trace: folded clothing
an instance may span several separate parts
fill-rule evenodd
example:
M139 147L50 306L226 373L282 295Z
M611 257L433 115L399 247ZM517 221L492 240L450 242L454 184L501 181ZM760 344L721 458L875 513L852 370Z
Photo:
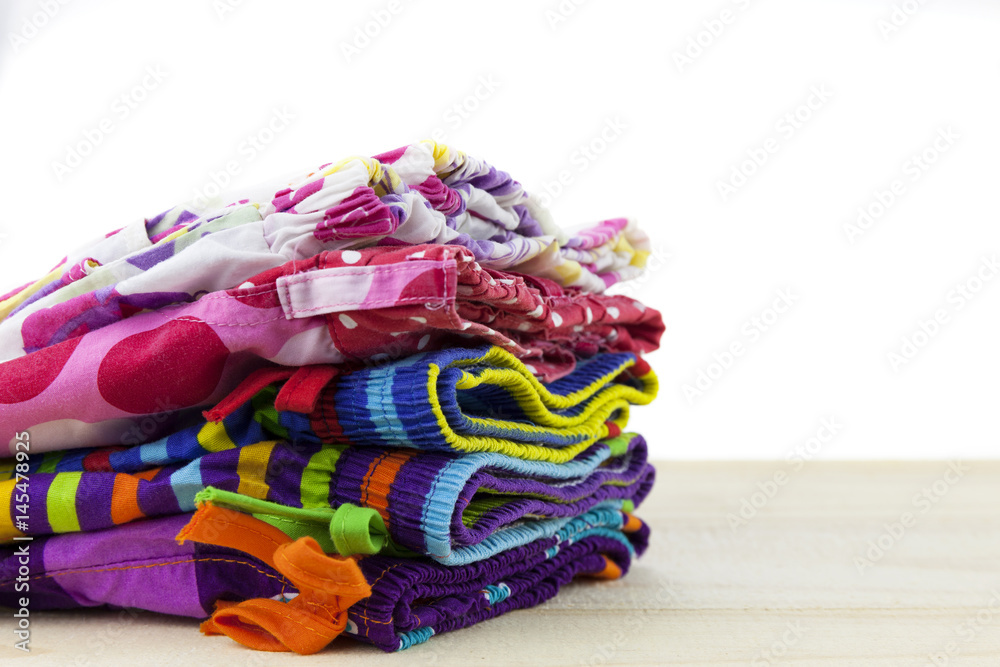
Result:
M49 454L31 459L22 478L16 478L10 463L0 486L0 540L8 542L19 536L98 530L147 518L194 511L196 496L210 486L287 507L330 512L325 523L332 524L334 508L349 504L377 510L395 544L451 565L471 562L558 531L569 518L598 506L632 509L646 499L656 475L647 458L646 442L639 435L627 434L596 443L565 464L525 461L493 453L462 455L446 452L419 452L382 447L269 441L206 452L198 442L198 433L188 431L161 441L127 449L101 449ZM255 514L284 529L282 516L297 517L276 507ZM20 521L17 498L24 492L31 508L26 521ZM216 447L219 440L205 440L208 447Z
M309 414L290 410L278 412L271 427L284 436L294 440L316 438L324 442L367 443L426 450L499 453L522 459L562 463L570 460L599 439L617 436L628 423L629 406L649 404L658 392L658 380L647 363L631 353L606 353L581 361L570 375L548 384L540 383L523 363L499 347L471 349L456 348L415 355L385 366L363 369L335 377L313 394L315 407ZM300 384L289 379L293 396Z
M446 568L423 561L393 559L379 556L360 559L359 566L372 587L372 595L351 606L346 634L389 651L400 650L425 641L433 635L466 627L513 610L535 606L555 596L562 587L581 574L606 579L617 579L627 573L633 558L642 554L648 544L649 528L634 516L625 516L619 526L602 525L586 515L566 525L558 534L497 555L488 560L463 566Z
M46 276L0 299L0 359L14 358L32 347L31 315L72 300L74 305L61 311L75 313L76 325L94 329L142 310L198 299L203 294L233 288L260 272L326 251L359 249L381 243L393 245L447 244L465 246L484 267L529 273L593 292L640 274L650 250L648 239L633 222L622 218L605 220L571 237L552 223L547 213L509 175L453 149L426 141L372 158L354 158L302 174L287 182L266 184L234 197L234 203L197 213L184 205L116 231L71 254Z
M269 369L249 375L233 393L205 415L213 421L225 420L230 413L240 413L226 423L225 435L246 444L266 439L263 424L275 438L333 443L387 444L413 448L468 452L491 451L527 459L565 462L600 438L617 436L627 424L630 404L648 404L658 393L658 380L647 363L632 353L606 353L584 360L567 376L546 385L536 379L528 367L502 348L457 348L413 355L400 361L348 372L332 365ZM200 421L176 432L183 443L220 431ZM32 431L31 449L34 453L63 449L63 440L50 440L40 447L38 431ZM158 427L152 418L147 429L119 441L130 445ZM58 434L75 445L74 434Z
M0 547L0 605L16 606L23 594L15 589L19 577L30 582L32 608L36 610L101 606L128 607L197 618L213 617L202 626L207 633L223 632L255 648L316 652L340 632L388 651L404 649L443 632L469 626L515 609L533 606L555 595L561 587L580 574L614 579L626 573L633 557L646 550L649 529L633 516L619 512L593 511L568 522L558 533L469 565L446 567L429 560L376 555L344 560L331 559L310 549L306 537L290 544L297 552L287 557L289 538L259 521L252 532L245 521L217 525L210 544L198 536L199 524L190 514L143 521L100 531L40 538L30 544L30 557L24 558L22 547ZM266 624L267 616L308 618L313 629L306 637L295 623ZM323 573L320 583L308 571ZM263 628L255 627L247 618L263 623Z
M0 439L14 456L0 463L0 542L0 604L16 603L30 580L32 608L129 607L202 618L205 634L224 634L254 649L316 653L342 632L391 652L550 597L577 575L617 579L648 543L648 528L631 514L650 492L655 475L642 437L625 432L631 406L653 401L659 383L641 354L657 349L664 326L659 313L626 296L604 294L606 287L639 275L649 251L648 238L628 219L610 219L570 236L510 176L464 154L430 142L330 165L240 195L229 206L183 206L121 229L69 256L49 274L0 298Z
M137 314L94 331L85 332L51 308L38 313L40 332L52 320L33 353L0 364L0 439L13 451L15 433L30 430L33 451L123 443L124 435L141 423L150 438L176 429L185 409L210 405L228 393L252 371L270 365L294 366L383 360L478 339L501 347L530 362L532 370L545 379L556 379L572 369L575 356L601 350L645 352L656 348L664 327L659 313L625 297L565 292L554 283L502 273L483 269L463 247L434 245L415 248L380 248L323 254L266 272L237 288L204 296L195 302ZM159 416L146 431L149 414Z

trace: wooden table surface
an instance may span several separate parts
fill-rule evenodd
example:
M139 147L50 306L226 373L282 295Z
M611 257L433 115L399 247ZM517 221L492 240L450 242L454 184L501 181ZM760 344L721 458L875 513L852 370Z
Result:
M33 618L32 653L16 652L10 632L0 647L0 664L45 665L226 665L256 667L268 665L828 665L1000 665L1000 462L878 462L874 463L809 462L799 469L787 462L661 463L655 492L638 512L655 530L651 548L622 582L576 582L547 604L444 635L399 654L384 654L370 647L340 640L316 656L253 653L225 638L200 636L196 620L106 611L37 613Z

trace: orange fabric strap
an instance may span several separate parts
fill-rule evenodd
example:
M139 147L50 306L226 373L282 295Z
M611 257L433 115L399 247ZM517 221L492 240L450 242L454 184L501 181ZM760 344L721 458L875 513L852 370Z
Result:
M238 549L260 559L284 575L300 593L288 602L266 599L253 599L238 603L219 601L212 616L200 626L204 634L223 634L253 649L271 651L294 651L303 655L319 652L345 629L349 606L371 595L371 589L354 559L326 555L312 537L303 537L294 541L278 529L249 515L203 502L188 525L177 535L178 541L188 540Z
M643 525L642 521L635 516L629 513L625 513L626 520L621 530L627 534L634 533L641 529Z

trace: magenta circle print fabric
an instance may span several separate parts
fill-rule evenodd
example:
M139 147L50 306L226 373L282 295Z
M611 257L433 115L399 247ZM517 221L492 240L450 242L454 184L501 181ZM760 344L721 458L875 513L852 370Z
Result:
M341 636L393 651L548 600L576 578L618 579L648 545L649 527L635 514L656 479L642 436L628 430L629 414L656 399L659 381L644 356L658 349L664 329L662 314L632 296L653 246L632 218L586 221L568 231L509 174L451 147L427 141L378 154L323 164L284 179L234 192L224 200L181 205L123 226L68 254L56 268L0 297L0 440L6 448L0 474L0 604L19 605L22 546L31 540L31 608L131 607L203 619L201 633L226 636L253 650L317 653Z

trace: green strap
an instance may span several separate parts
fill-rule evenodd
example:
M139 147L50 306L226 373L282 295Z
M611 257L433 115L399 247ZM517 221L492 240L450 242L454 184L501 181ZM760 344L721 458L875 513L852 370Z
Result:
M327 553L337 553L343 556L382 554L397 556L413 556L417 554L395 544L392 540L382 518L376 510L346 503L336 508L295 508L208 486L195 496L196 503L211 502L215 505L247 513L276 527L294 539L305 536L312 536Z
M337 552L341 554L373 554L381 552L390 539L382 517L373 509L359 507L349 504L343 504L334 511L334 515L329 523L330 536Z

